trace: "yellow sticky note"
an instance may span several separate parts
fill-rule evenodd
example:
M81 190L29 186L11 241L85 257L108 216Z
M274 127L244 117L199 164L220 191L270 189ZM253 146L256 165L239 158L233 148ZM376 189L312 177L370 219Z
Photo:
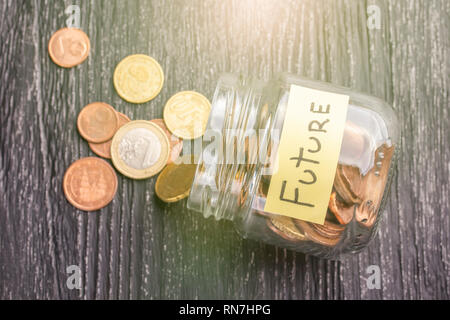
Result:
M324 223L337 166L348 108L349 96L292 85L277 155L275 168L277 168L272 177L269 188L264 211L320 224Z

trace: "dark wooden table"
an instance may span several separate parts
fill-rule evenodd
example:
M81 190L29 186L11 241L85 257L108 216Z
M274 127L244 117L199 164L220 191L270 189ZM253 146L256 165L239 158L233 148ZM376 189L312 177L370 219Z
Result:
M191 1L48 1L2 0L0 4L0 122L0 298L39 299L176 299L180 298L251 299L450 299L450 221L449 172L450 168L449 61L450 1L434 1L316 1L253 0ZM64 171L73 161L93 154L76 129L77 114L84 105L94 101L105 101L133 119L161 118L165 100L180 90L196 90L211 98L218 76L223 72L244 73L266 79L280 70L351 87L380 97L391 103L398 112L403 133L398 169L379 234L366 251L340 262L326 261L249 240L242 240L229 222L217 222L186 210L184 202L167 207L154 196L154 179L138 182L119 176L119 189L114 201L102 211L90 213L79 212L66 201L62 189ZM132 105L119 98L112 85L113 69L122 58L133 53L148 53L160 62L166 75L165 87L157 98L143 105ZM59 68L48 58L47 45L51 34L66 25L65 7L77 3L81 9L81 27L91 38L92 51L86 63L69 70ZM71 265L80 266L82 276L82 290L68 290L66 268ZM368 289L366 279L369 265L379 265L381 272L381 289ZM377 13L367 9L371 4L379 7L380 29L376 24Z

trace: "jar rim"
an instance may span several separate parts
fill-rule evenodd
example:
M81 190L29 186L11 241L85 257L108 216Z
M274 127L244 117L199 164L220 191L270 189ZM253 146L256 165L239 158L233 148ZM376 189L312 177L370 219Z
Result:
M237 203L243 201L243 194L249 195L253 194L258 184L259 174L262 165L254 159L254 153L261 149L259 137L260 121L258 117L260 113L262 98L265 94L266 82L253 78L248 78L238 75L227 73L220 76L212 101L211 113L207 124L205 137L208 143L213 135L215 141L222 140L223 144L214 149L203 140L203 145L196 172L187 204L188 208L195 211L202 212L205 217L213 216L217 219L226 219L233 220L238 210ZM252 149L250 157L246 152L246 146L255 134L257 138L257 149ZM270 125L264 124L265 136L270 132ZM247 165L245 176L240 174ZM218 150L225 150L225 152L213 153ZM252 199L245 197L247 203ZM252 164L247 160L252 157ZM257 160L263 156L255 158Z

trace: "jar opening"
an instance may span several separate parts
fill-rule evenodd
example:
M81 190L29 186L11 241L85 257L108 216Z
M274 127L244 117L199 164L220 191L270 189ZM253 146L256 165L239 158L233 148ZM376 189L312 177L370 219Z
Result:
M206 217L213 216L217 219L227 219L232 220L246 209L246 204L251 203L251 197L255 192L262 171L268 172L271 163L268 158L270 139L277 137L271 129L272 119L272 114L269 106L265 99L267 86L264 82L253 79L248 79L225 73L219 80L212 102L212 108L208 123L202 143L202 150L197 167L196 175L187 204L188 208L202 213Z

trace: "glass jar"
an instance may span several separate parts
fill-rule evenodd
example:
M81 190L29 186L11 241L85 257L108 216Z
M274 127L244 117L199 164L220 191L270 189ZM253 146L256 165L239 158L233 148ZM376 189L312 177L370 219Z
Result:
M388 104L377 98L324 82L309 80L290 74L282 74L268 83L231 74L224 74L219 80L212 102L212 108L205 134L202 141L202 152L199 158L195 177L187 203L189 209L203 213L205 218L212 216L218 219L231 219L243 237L259 240L278 246L325 258L336 259L342 254L355 253L364 248L375 235L391 181L400 132L396 115ZM277 158L291 92L293 87L299 87L348 96L348 103L342 124L342 143L335 162L329 164L333 174L330 185L331 191L325 188L319 192L319 197L326 197L327 205L323 223L316 223L284 215L283 212L269 213L265 208ZM299 206L299 214L306 210Z

